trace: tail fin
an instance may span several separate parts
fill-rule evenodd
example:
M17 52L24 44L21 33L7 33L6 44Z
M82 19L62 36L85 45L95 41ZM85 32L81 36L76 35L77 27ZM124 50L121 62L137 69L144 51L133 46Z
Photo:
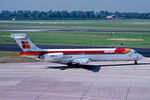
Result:
M21 49L24 51L40 51L41 49L34 45L31 41L26 34L11 34L11 37L16 40L16 41Z

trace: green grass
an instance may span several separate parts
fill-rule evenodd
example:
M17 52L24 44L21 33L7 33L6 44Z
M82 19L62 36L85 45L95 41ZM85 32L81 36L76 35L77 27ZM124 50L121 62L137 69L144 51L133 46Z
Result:
M0 21L0 29L66 29L83 30L112 30L133 31L150 31L150 20L145 20L134 19L130 20L49 20L43 21L39 20L19 21ZM145 24L146 23L148 24Z
M89 33L71 32L25 32L30 38L34 43L39 44L45 44L62 45L78 45L95 46L108 46L119 47L121 46L120 43L121 43L125 44L123 46L126 47L150 47L150 34L141 34L137 33L132 34L128 33L123 34L121 33L112 34L98 33ZM0 34L0 43L17 43L14 40L6 36L9 36L12 32L6 32L1 31ZM122 41L106 40L111 38L117 38L134 39L143 39L143 41ZM21 32L13 32L14 33L23 33Z
M3 57L11 55L19 55L19 53L17 52L10 52L4 51L0 51L0 57Z
M19 55L19 52L12 52L4 51L0 51L0 63L18 63L22 62L20 63L25 62L35 62L40 60L36 60L31 58L19 57L12 57L9 55Z
M9 37L11 33L27 33L33 42L37 44L46 44L73 45L79 45L98 46L108 46L121 47L120 43L121 43L125 44L122 46L127 47L150 47L150 34L146 34L142 33L138 34L138 33L133 34L129 33L130 34L125 33L119 34L119 33L114 34L96 33L92 33L86 32L88 33L74 32L10 32L0 31L0 43L16 43L14 40ZM109 30L128 31L150 31L150 20L146 20L132 19L133 20L127 19L129 20L37 20L17 21L0 21L0 29L64 29L69 30L67 29L80 30ZM110 38L116 38L135 39L143 39L143 41L120 41L106 40Z

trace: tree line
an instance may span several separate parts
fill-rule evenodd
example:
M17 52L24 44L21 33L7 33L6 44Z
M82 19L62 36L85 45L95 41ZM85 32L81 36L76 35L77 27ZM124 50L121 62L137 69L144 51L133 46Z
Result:
M1 11L0 14L0 20L9 20L13 19L20 20L60 20L58 19L63 20L79 20L92 19L96 20L97 19L107 19L107 16L109 16L113 15L115 19L150 19L150 13L145 13L129 12L115 12L101 11L97 12L93 11L70 11L70 12L66 10L60 11L52 11L54 10L46 11L26 11L22 10L14 11L10 11L4 10L6 11Z

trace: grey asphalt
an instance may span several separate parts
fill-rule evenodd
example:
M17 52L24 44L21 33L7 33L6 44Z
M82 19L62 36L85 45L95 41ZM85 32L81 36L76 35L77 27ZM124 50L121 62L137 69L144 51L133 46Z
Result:
M91 63L87 66L80 66L77 68L69 68L65 65L57 64L46 62L41 62L19 63L0 63L0 100L150 100L150 58L146 58L141 60L138 65L134 65L133 62L95 62Z
M117 30L119 31L115 30L109 30L111 31L107 30L73 30L67 29L69 30L63 29L0 29L0 31L8 31L17 32L15 31L22 32L91 32L106 33L145 33L150 34L150 31L123 31Z
M45 49L69 49L84 48L109 48L107 47L99 47L85 46L74 46L60 45L36 45L39 47ZM14 51L21 52L22 51L17 44L0 44L0 51ZM146 57L150 57L150 48L131 48L134 49L140 53L144 56ZM111 48L113 47L108 47Z

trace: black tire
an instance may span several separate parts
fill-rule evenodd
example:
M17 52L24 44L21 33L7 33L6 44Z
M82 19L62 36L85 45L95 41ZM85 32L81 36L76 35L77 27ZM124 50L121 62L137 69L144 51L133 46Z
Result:
M71 63L67 63L68 67L72 67L74 65Z
M136 64L137 66L138 62L136 61L136 59L134 64Z

